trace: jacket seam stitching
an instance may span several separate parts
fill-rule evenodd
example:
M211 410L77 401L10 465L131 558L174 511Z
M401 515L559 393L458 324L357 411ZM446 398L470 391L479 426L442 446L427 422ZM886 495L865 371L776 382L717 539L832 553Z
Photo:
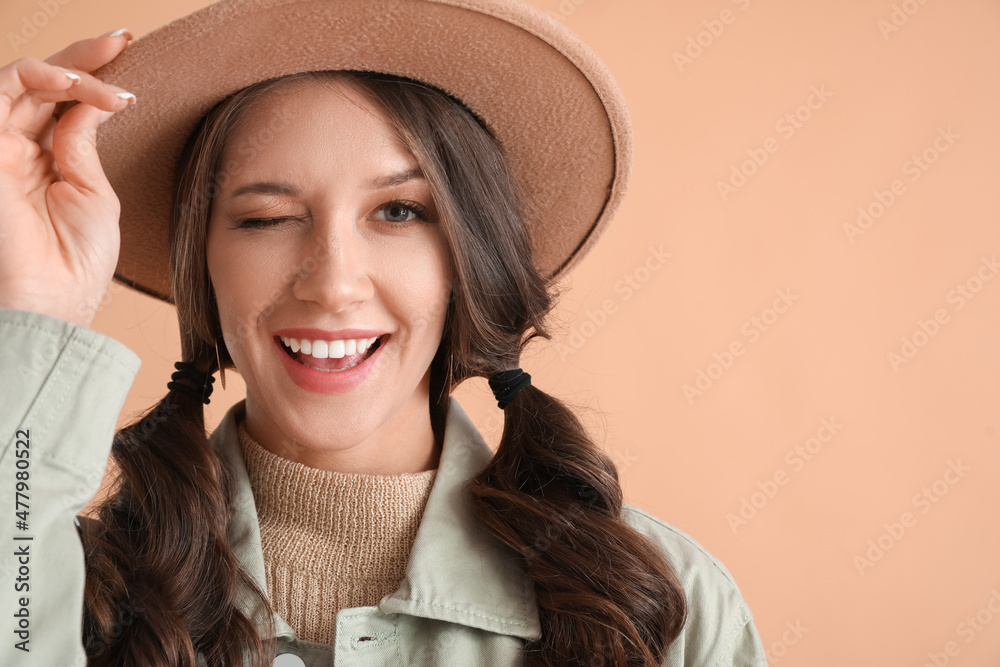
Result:
M752 617L749 613L749 609L745 603L741 602L739 606L740 616L738 617L742 622L734 627L730 633L728 645L730 657L732 655L732 648L739 633L750 621ZM720 667L722 660L726 654L722 652L713 664L713 667Z
M35 324L8 320L0 320L0 325L6 325L39 332L48 337L63 342L59 353L64 353L67 347L72 344L87 348L116 364L126 371L134 373L132 366L125 363L115 354L107 351L107 341L89 342L82 338L79 330L71 329L68 334L56 333L52 328L39 326ZM111 339L120 344L125 345L119 341ZM90 330L97 334L95 330Z
M55 388L62 387L67 389L72 386L84 368L84 363L76 365L76 374L70 376L68 382L59 383L58 380L64 373L66 365L64 361L66 353L72 338L72 333L70 339L66 340L59 352L48 376L43 381L42 387L28 411L26 417L26 421L34 416L38 406L47 403L46 397L54 393ZM61 414L61 408L70 392L62 391L61 396L57 395L58 403L53 406L48 406L47 410L48 416L43 423L43 430L48 430L57 414ZM43 448L42 457L46 453ZM33 326L29 328L40 329Z
M402 660L402 652L399 639L398 628L398 615L393 615L393 635L396 639L395 643L397 660L400 665L404 664Z
M528 608L527 595L528 587L530 582L527 576L524 576L522 580L521 592L522 596L522 614L524 618L524 622L522 623L522 627L528 628L528 616L527 612Z
M412 601L434 607L437 607L459 612L492 621L504 626L511 626L526 627L528 623L510 620L504 620L498 617L479 613L462 608L450 605L431 602L418 598L412 598Z
M40 460L50 462L55 464L61 468L60 472L64 473L76 480L83 483L91 483L91 478L85 470L87 464L80 461L74 461L65 459L50 452L44 452L38 456ZM103 482L103 473L101 479Z
M623 509L631 511L649 519L679 538L687 542L693 547L709 558L715 568L733 585L737 586L735 580L721 568L717 562L715 557L702 546L688 536L681 533L675 528L661 519L638 508L630 506L623 506Z

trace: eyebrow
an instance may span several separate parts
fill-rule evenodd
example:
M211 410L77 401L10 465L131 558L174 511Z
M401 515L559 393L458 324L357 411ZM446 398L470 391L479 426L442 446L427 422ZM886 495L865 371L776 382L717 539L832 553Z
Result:
M378 177L372 180L369 184L370 188L375 189L383 189L399 185L415 179L423 179L425 174L418 168L414 168L406 171L386 176Z
M296 188L288 184L273 182L255 182L240 187L233 192L231 199L246 194L254 194L296 196L300 193ZM369 182L370 189L384 189L402 184L412 180L425 178L423 173L418 167L409 170L389 175L378 177Z

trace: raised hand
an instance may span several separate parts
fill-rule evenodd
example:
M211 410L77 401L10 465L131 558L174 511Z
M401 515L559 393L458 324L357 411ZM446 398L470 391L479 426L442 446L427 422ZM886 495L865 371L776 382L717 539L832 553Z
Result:
M39 312L89 327L114 274L120 247L119 217L120 204L102 169L96 150L97 127L106 118L135 102L134 96L89 74L118 56L126 48L131 35L121 30L95 38L78 41L44 60L26 56L0 68L0 307ZM78 100L58 121L52 116L56 102Z

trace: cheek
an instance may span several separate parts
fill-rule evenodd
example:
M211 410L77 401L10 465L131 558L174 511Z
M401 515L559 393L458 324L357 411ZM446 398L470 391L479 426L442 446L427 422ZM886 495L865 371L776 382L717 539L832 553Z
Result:
M241 347L244 340L254 335L259 320L268 309L268 301L276 292L276 286L273 282L276 274L272 269L274 258L264 258L250 248L231 243L215 247L210 244L208 252L208 266L210 278L215 294L222 326L236 347Z
M238 303L240 299L240 284L235 275L235 267L237 263L232 255L231 251L220 249L210 243L207 256L209 277L214 291L221 319L224 325L232 319L233 312L239 309Z
M408 271L402 278L398 292L409 310L414 328L423 334L438 337L442 328L450 297L452 273L451 257L446 246L433 245L417 259L411 257Z

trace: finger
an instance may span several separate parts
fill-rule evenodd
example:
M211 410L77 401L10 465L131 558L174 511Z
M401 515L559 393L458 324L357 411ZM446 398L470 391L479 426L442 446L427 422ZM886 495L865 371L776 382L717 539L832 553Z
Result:
M19 132L36 142L44 140L47 132L51 132L53 114L56 106L53 102L68 101L85 103L99 108L103 111L114 112L122 110L135 100L134 95L116 86L102 82L86 72L72 73L79 79L79 83L63 91L45 91L29 90L23 95L15 100L9 111L6 127Z
M132 33L126 29L111 31L99 37L81 40L71 44L64 49L46 58L46 62L72 70L92 72L111 61L122 52L133 38Z
M101 112L98 108L85 104L77 104L64 114L55 127L52 139L53 156L63 180L80 190L102 193L113 191L103 171L96 148L96 136Z
M0 69L0 126L7 124L12 106L21 101L29 90L46 91L60 95L66 100L74 97L66 91L82 82L82 76L31 57L23 57Z
M58 102L70 100L74 100L110 111L118 111L125 107L121 100L129 101L131 94L120 88L103 82L89 73L83 71L69 72L79 78L79 83L64 90L32 90L27 93L37 103Z
M49 107L49 113L40 114L37 118L22 129L22 134L36 142L43 150L51 152L52 148L52 137L58 118L52 115L51 110L52 105L43 105L43 109ZM135 96L112 84L102 84L118 97L122 93L125 97L121 97L125 102L121 109L108 110L98 107L102 112L100 117L102 123L107 120L116 112L126 108L135 102ZM14 124L12 115L12 125Z

